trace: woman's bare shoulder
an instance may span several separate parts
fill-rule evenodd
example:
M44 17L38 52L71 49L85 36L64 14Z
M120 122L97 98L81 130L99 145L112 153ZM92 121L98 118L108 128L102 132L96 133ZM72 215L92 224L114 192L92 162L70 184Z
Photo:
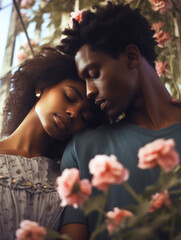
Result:
M0 154L12 154L12 149L10 149L10 147L8 145L7 140L1 140L0 143Z

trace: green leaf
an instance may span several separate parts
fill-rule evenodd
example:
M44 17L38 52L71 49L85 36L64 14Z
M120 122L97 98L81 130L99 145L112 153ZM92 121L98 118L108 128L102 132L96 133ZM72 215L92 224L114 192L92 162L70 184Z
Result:
M105 223L101 225L98 225L100 226L96 228L94 232L93 231L90 237L90 240L96 239L95 238L97 235L105 230L106 230L107 225Z
M85 215L89 215L91 212L96 210L100 212L100 209L102 209L103 204L106 200L106 195L102 195L104 194L100 195L97 195L92 197L85 201L83 205L80 208L84 211Z
M150 227L139 227L141 228L137 228L132 231L131 235L132 237L136 236L136 239L143 240L152 240L150 239L155 240L157 239L154 232L153 231Z

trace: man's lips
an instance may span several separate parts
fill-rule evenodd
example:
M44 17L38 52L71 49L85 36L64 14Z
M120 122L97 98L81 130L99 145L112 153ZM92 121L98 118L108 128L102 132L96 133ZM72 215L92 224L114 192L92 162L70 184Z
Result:
M106 107L107 102L104 98L104 100L97 100L96 99L95 104L100 106L101 110L104 110Z
M100 106L101 110L104 110L106 107L107 101L103 101L105 102L102 102Z
M60 129L67 129L67 127L64 119L60 116L55 114L54 117L54 119L56 123Z

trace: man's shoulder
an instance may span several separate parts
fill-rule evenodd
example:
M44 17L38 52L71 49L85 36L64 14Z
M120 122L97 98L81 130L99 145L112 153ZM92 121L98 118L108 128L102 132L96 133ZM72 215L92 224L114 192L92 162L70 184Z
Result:
M87 136L96 136L100 134L105 132L110 126L107 124L106 125L102 125L95 128L89 128L85 130L74 135L74 139L78 140L84 138L88 139L87 138Z
M100 137L101 139L108 136L110 137L116 133L118 133L123 127L124 129L122 122L120 121L119 123L109 124L105 124L97 127L93 129L87 129L82 132L80 132L74 135L73 140L73 141L78 142L76 141L81 142L83 141L84 143L89 141L93 142L93 140L97 141Z

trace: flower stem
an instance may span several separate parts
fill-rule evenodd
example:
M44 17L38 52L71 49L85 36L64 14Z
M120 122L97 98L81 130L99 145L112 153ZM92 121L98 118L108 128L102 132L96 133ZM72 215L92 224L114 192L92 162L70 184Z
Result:
M104 213L104 209L107 201L108 196L108 192L109 191L105 192L105 199L102 205L102 211L100 211L100 213L98 217L98 220L96 226L97 228L101 222L103 213ZM101 214L101 212L102 212L102 213Z
M174 73L174 67L173 63L172 50L173 52L172 46L172 42L171 40L169 49L170 51L170 58L169 62L170 64L170 68L171 76L172 74L171 80L175 89L177 93L177 96L180 100L181 96L180 91L176 82L174 78L175 78ZM174 34L174 29L173 31L174 25L173 20L173 16L172 12L170 12L171 28L171 33Z
M140 0L138 0L135 8L138 8L139 4L140 4Z
M168 193L172 195L176 194L180 194L181 192L181 190L173 190Z
M169 233L169 239L172 240L174 237L174 229L175 223L175 219L172 219L171 224L171 228L169 229L171 229Z
M141 201L140 195L139 197L138 195L133 189L127 182L124 182L123 185L126 189L133 197L139 204Z
M105 192L105 198L103 204L102 202L102 207L99 211L99 215L98 216L96 225L95 229L97 229L101 223L102 217L104 214L104 208L105 208L108 196L108 192L109 191ZM93 232L91 235L90 240L94 240L96 236L97 235Z

